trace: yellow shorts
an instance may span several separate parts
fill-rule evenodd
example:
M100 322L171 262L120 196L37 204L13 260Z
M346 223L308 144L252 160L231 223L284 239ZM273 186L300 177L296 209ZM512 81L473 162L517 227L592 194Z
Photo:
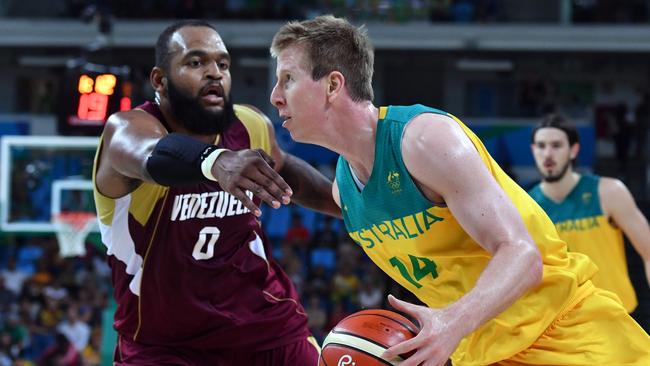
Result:
M650 337L629 315L620 303L619 299L611 292L596 288L593 292L557 318L554 322L530 347L507 360L501 361L495 365L501 366L522 365L642 365L646 366L650 365Z

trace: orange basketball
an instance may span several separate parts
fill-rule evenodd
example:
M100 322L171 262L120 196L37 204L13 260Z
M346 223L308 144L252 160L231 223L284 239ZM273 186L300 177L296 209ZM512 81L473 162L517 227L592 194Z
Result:
M379 309L372 309L357 312L345 318L336 325L327 336L323 343L321 356L319 362L319 366L377 366L396 365L411 354L400 355L400 359L385 360L381 356L386 349L394 345L414 337L419 331L418 327L402 315L391 311Z

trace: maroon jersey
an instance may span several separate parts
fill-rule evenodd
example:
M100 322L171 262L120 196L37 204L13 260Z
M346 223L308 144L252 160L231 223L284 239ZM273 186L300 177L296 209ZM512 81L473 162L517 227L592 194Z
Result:
M288 277L271 257L271 248L258 220L238 199L226 192L215 182L207 180L199 184L179 187L167 187L145 182L131 193L121 198L111 199L94 190L103 243L107 246L117 304L114 326L121 335L140 343L176 346L198 349L248 348L254 350L268 349L303 339L308 335L306 314ZM220 147L231 149L261 148L270 153L268 128L260 115L248 107L236 105L235 110L238 119L217 142ZM164 122L157 105L147 102L139 107ZM255 203L259 205L261 200L254 198Z

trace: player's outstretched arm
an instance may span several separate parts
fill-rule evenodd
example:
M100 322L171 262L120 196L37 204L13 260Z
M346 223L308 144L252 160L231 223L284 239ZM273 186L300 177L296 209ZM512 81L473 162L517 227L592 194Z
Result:
M303 160L282 150L277 142L275 135L275 130L272 123L268 117L256 108L249 106L257 111L265 120L268 128L271 145L271 155L275 164L274 167L286 181L291 188L293 192L292 200L303 206L326 214L340 218L341 214L339 206L335 203L332 197L332 182L315 168Z
M153 181L146 169L146 160L160 139L167 135L167 131L158 120L143 110L135 109L130 111L113 114L107 121L102 136L102 147L98 157L99 161L96 180L99 191L106 196L114 198L122 197L132 191L143 181Z
M153 182L167 186L175 186L196 183L209 179L216 179L223 189L237 197L254 215L261 216L261 211L246 194L246 190L252 192L273 207L279 207L281 203L290 203L291 189L278 173L272 169L260 153L252 150L231 151L226 150L213 160L208 159L217 147L205 141L205 137L198 138L178 133L168 133L160 121L144 111L136 109L131 111L118 113L110 117L106 125L102 139L102 148L97 176L97 185L101 193L114 198L123 196L133 190L142 182ZM203 162L208 162L208 169L202 169ZM211 173L211 178L206 175L205 170Z
M614 220L615 224L619 226L643 260L645 268L646 278L650 287L650 227L647 220L636 204L633 197L625 185L618 179L604 177L600 179L599 191L599 195L602 207L606 214Z
M390 348L387 357L417 349L416 353L400 365L406 366L429 365L442 365L456 348L461 339L506 309L528 290L538 284L542 276L542 260L538 249L529 234L516 208L489 172L471 141L458 124L449 117L431 114L422 114L414 119L405 129L402 144L403 159L407 168L427 197L434 202L444 202L465 231L478 243L493 256L479 278L474 288L457 301L442 309L434 309L396 301L391 297L391 304L415 317L421 323L421 332L414 338Z

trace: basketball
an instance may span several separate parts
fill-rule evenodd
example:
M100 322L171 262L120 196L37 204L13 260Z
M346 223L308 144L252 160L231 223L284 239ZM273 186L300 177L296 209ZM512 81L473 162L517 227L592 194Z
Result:
M345 318L336 325L327 336L323 342L322 351L319 361L319 366L375 366L396 365L411 355L401 355L398 359L386 360L381 357L385 350L392 346L414 337L420 329L406 318L396 312L379 309L371 309L357 312Z

